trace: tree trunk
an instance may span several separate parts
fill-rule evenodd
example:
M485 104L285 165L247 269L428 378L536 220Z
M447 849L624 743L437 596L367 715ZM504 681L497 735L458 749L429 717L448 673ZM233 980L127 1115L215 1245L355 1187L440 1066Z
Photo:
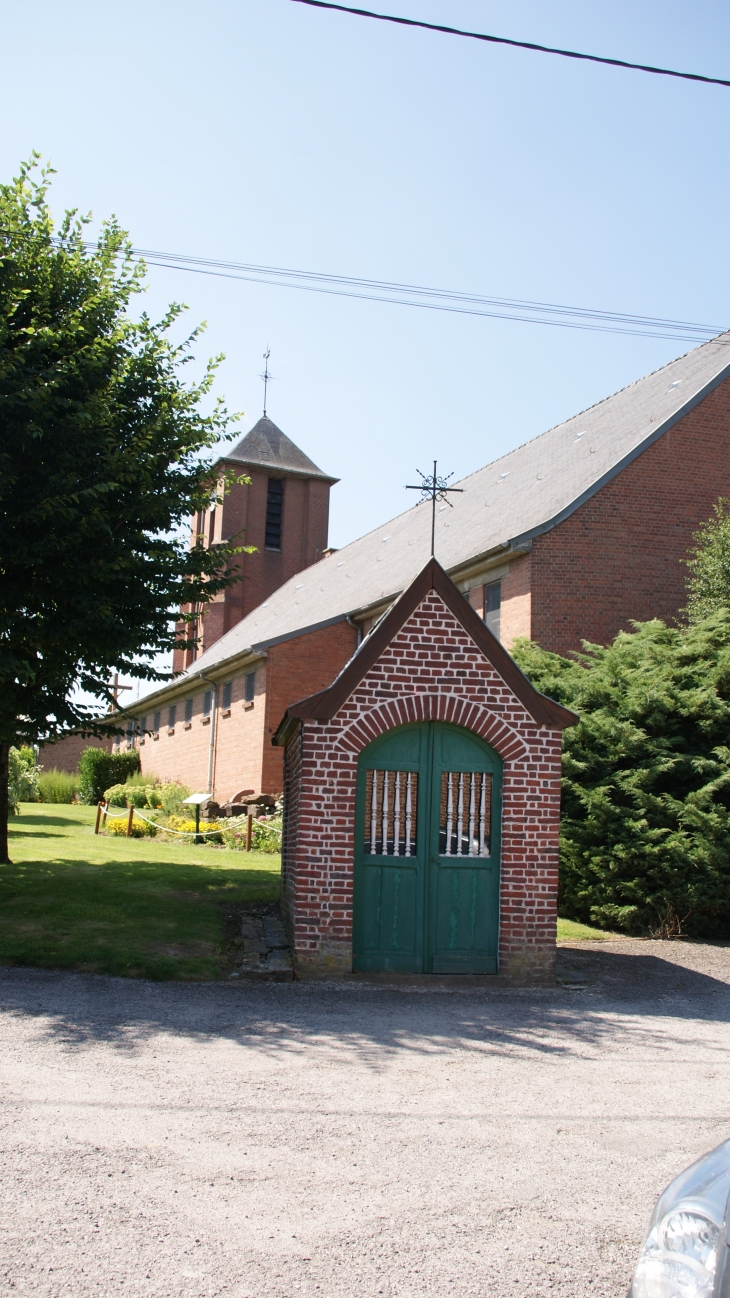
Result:
M0 865L10 864L8 850L9 770L9 743L0 743Z

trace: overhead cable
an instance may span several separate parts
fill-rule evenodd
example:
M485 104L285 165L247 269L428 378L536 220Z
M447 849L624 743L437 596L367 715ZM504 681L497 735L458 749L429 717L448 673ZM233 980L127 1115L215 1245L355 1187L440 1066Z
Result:
M697 344L708 340L725 330L726 326L710 326L699 323L535 301L521 300L318 272L226 261L138 248L132 248L132 255L149 265L207 275L351 298L452 313L569 328L675 340ZM92 252L96 245L89 242L85 246Z
M321 9L332 10L408 27L418 28L467 38L489 43L503 45L616 67L716 85L730 87L730 81L698 74L685 72L569 50L466 30L445 25L381 13L322 0L292 0L298 3Z

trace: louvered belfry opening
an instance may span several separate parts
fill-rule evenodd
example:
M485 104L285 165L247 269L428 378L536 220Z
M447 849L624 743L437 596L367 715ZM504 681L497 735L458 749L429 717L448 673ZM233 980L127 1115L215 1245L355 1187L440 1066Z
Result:
M265 535L265 549L270 550L281 550L281 543L283 500L283 492L284 484L282 479L270 479L268 481Z
M439 831L439 855L457 857L489 857L490 853L492 785L492 775L480 772L455 772L443 771L441 777Z
M368 770L366 774L365 817L365 835L364 852L369 855L396 856L408 857L415 856L417 848L416 839L418 788L418 773L409 771Z

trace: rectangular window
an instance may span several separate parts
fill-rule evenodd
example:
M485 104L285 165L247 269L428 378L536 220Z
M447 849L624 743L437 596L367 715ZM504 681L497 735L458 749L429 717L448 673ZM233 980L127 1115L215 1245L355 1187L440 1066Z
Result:
M193 698L191 697L185 700L185 723L191 723L193 712Z
M484 586L484 620L488 628L498 640L500 636L501 583L497 581Z
M245 702L249 703L254 701L255 691L255 684L256 674L255 671L245 675Z
M126 735L127 750L131 750L134 748L135 728L133 721L127 724Z
M282 511L283 501L283 481L276 479L268 479L268 486L265 537L265 548L271 550L281 550Z
M212 690L208 690L204 692L203 699L203 716L210 718L212 707Z
M161 718L161 712L158 711L154 713L153 722L153 734L158 735L159 734Z
M232 701L232 681L224 683L222 695L222 707L224 711L230 710Z
M169 708L168 715L168 729L174 729L176 721L176 705L172 704Z
M147 725L147 716L142 716L139 723L140 729L140 742L141 744L145 742Z

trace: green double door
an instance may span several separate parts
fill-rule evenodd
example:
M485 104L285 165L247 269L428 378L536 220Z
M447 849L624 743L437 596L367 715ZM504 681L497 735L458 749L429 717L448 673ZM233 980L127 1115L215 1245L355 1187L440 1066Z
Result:
M375 741L360 754L357 785L353 936L353 966L356 971L451 973L496 973L499 918L499 862L502 767L498 754L472 733L442 722L423 722L394 729Z

